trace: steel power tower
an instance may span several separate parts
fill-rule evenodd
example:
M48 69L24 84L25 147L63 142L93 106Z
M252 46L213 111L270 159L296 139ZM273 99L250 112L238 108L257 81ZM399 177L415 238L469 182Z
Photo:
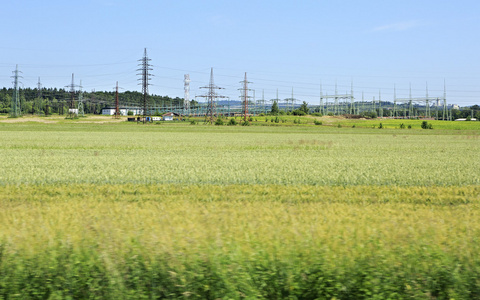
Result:
M77 116L78 116L78 107L76 110L75 103L75 89L76 87L80 87L81 89L81 86L75 85L74 82L74 73L72 73L72 81L70 85L65 86L66 88L70 88L70 93L69 108L67 116L67 118L73 118Z
M251 91L251 89L248 89L248 83L253 83L247 81L247 74L245 71L245 76L244 80L239 83L242 83L243 84L242 88L238 89L241 91L242 111L242 115L245 123L247 120L249 112L249 108L248 106L249 102L249 98L251 98L251 96L248 96L248 91Z
M116 82L115 93L115 107L114 118L116 119L120 118L121 115L119 105L119 96L118 89L119 91L118 81Z
M143 122L145 125L146 119L146 118L149 114L148 90L149 82L151 79L152 74L150 74L150 71L152 71L151 64L148 62L152 61L148 57L146 48L144 48L144 56L139 60L139 64L140 68L136 70L141 72L136 74L141 76L141 78L137 80L141 80L143 99L143 104L142 102L143 108Z
M22 73L18 70L18 65L16 65L16 69L13 72L14 75L11 77L14 79L13 84L14 84L14 88L11 106L10 116L13 117L17 117L21 116L21 106L19 94L19 78L21 78L18 73Z
M214 120L217 116L217 114L216 103L218 98L227 98L226 96L218 95L216 91L220 89L225 89L214 85L213 68L211 68L210 81L208 86L200 87L201 88L209 89L206 95L201 95L197 97L207 98L207 104L206 121L207 121L211 124L213 124Z
M190 91L190 84L191 80L190 79L189 74L185 74L184 77L184 116L190 114L190 97L189 99Z

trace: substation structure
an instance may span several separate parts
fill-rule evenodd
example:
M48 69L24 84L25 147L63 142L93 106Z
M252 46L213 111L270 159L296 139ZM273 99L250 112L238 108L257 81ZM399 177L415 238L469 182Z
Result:
M405 98L396 98L396 90L394 87L394 92L393 99L389 100L383 100L380 91L377 100L373 97L371 101L365 99L362 91L362 98L359 102L355 100L352 86L351 93L339 94L335 85L335 94L330 95L326 94L324 96L322 88L320 92L320 102L318 106L312 107L317 111L325 115L343 115L347 114L358 115L365 113L375 112L378 117L385 117L405 119L427 118L433 118L443 120L452 120L451 109L447 104L445 86L443 95L435 97L429 96L427 88L425 97L412 97L411 88L410 89L409 97Z

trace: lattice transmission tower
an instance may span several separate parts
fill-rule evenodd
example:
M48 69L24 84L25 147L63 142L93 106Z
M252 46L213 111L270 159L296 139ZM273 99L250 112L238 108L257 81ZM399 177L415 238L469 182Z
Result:
M17 117L21 116L22 112L21 111L21 106L19 94L19 78L23 78L18 74L21 73L18 69L18 65L16 65L16 69L13 72L14 75L11 77L14 79L13 84L14 84L14 88L11 106L10 116L13 117Z
M74 73L72 73L72 80L70 85L65 86L66 88L70 88L70 97L68 107L69 108L68 111L67 118L73 118L78 116L78 107L76 107L75 102L75 97L76 89L77 87L81 89L81 85L75 85L74 80Z
M149 59L147 54L147 50L148 49L144 48L144 56L139 60L139 64L140 68L136 70L141 72L136 74L141 76L141 78L137 80L141 80L141 84L142 88L143 99L142 103L143 109L142 115L143 123L147 122L145 118L151 114L149 104L149 95L148 91L149 81L153 75L149 72L153 70L151 67L153 66L150 63L151 59Z
M247 81L247 74L245 71L245 76L244 80L239 83L242 83L242 88L238 89L241 91L242 111L242 116L245 122L247 121L249 112L249 99L252 97L248 95L248 91L251 91L251 89L248 89L248 83L252 83Z
M217 90L224 89L215 85L214 81L213 72L213 68L211 68L210 81L208 86L200 87L201 89L203 88L208 89L208 91L206 95L201 95L197 97L207 98L207 111L205 117L206 117L206 121L212 124L217 116L217 99L220 98L227 98L226 96L218 95L219 94L215 91Z

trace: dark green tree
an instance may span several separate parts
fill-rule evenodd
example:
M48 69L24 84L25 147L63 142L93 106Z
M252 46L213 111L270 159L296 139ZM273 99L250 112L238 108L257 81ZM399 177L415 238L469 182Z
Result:
M310 110L308 107L308 105L306 101L303 101L303 102L299 109L300 110L304 112L306 113L304 114L309 114L309 110Z
M274 115L278 115L279 111L279 107L278 106L277 101L274 101L271 108L271 114Z

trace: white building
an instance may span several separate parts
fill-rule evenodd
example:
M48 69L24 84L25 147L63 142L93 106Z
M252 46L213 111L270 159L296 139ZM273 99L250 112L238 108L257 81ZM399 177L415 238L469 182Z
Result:
M128 115L128 113L130 110L133 114L134 115L142 115L143 111L142 109L133 107L132 108L128 108L123 107L119 108L120 114L120 115L124 116ZM102 115L114 115L116 109L114 108L108 107L102 109Z
M174 115L174 113L170 112L168 113L166 113L162 115L164 121L173 121Z

